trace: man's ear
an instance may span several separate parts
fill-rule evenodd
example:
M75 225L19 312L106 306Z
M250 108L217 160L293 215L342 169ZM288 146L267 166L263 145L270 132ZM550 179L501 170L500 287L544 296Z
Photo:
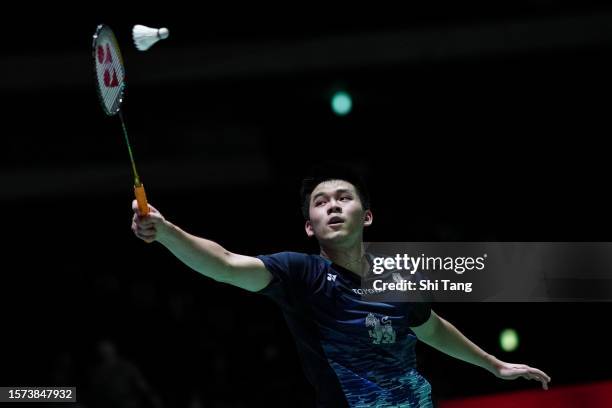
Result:
M309 238L314 236L314 232L311 221L310 220L306 220L305 225L305 229L306 233Z
M367 227L371 225L373 221L373 215L371 211L372 210L366 210L364 216L364 227Z

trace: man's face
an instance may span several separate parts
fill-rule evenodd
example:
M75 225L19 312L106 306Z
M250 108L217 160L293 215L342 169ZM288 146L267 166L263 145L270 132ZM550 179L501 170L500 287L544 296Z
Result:
M322 243L345 246L356 244L361 240L363 227L372 224L372 214L370 210L364 210L358 194L353 184L342 180L330 180L318 184L313 191L310 198L309 211L310 218L305 225L306 232L309 237L315 236Z

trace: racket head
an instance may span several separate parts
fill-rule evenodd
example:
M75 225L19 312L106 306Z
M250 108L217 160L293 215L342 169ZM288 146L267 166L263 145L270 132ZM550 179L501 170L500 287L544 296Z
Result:
M92 51L94 62L94 68L97 88L97 92L101 104L105 113L110 116L117 114L121 107L124 97L126 86L124 63L117 40L112 30L107 25L99 24L93 36Z

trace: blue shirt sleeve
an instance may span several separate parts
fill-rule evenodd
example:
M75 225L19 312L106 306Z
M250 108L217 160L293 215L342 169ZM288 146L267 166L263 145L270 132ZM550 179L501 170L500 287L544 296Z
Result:
M409 327L416 327L421 325L425 323L429 318L431 314L431 303L423 301L425 302L416 302L412 303L412 309L409 315Z
M260 255L256 258L262 260L267 270L272 274L273 278L266 287L255 293L262 294L269 297L282 307L288 309L296 309L300 307L300 300L303 298L305 283L306 254L291 252L282 252L269 255Z

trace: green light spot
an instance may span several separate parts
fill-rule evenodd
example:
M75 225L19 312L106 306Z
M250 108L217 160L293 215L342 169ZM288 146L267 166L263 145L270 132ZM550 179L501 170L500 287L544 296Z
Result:
M351 112L352 104L352 100L349 94L343 91L339 91L334 94L332 98L331 105L333 110L336 115L342 116L346 115Z
M511 352L516 350L519 344L519 338L517 332L513 329L506 329L501 332L499 339L501 349L507 352Z

